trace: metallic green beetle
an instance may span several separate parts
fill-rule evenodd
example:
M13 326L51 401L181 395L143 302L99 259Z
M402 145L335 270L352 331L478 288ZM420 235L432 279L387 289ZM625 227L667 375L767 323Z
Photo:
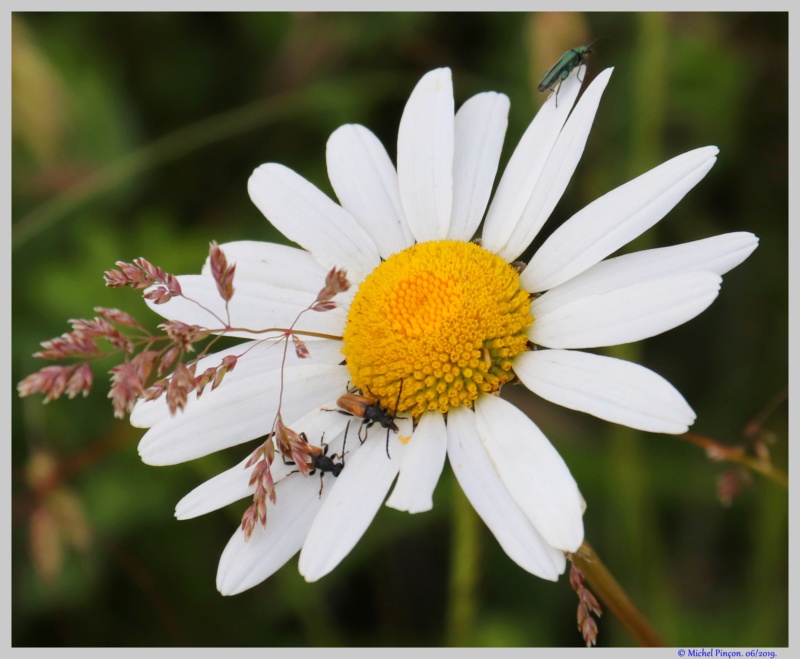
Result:
M586 46L579 46L564 53L552 68L547 71L538 86L540 92L551 90L555 87L556 99L556 106L558 92L562 83L577 66L591 54L592 54L591 43Z

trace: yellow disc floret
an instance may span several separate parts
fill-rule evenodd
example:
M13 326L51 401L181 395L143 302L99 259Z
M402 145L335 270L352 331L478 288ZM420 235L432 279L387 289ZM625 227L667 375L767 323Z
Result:
M445 240L418 244L392 256L375 269L360 285L350 308L344 333L344 352L353 385L380 402L381 407L396 415L407 411L416 420L427 410L437 410L442 413L460 405L472 406L480 392L496 393L504 383L513 378L512 358L527 348L526 329L533 321L530 311L530 293L520 289L518 273L499 257L473 243Z

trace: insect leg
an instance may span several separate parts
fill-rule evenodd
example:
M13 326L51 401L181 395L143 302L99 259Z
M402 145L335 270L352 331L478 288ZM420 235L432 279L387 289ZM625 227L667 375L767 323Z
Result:
M346 454L346 449L345 451L348 430L349 430L350 421L348 421L346 425L343 442L342 447L341 462L343 468L344 466L344 457Z

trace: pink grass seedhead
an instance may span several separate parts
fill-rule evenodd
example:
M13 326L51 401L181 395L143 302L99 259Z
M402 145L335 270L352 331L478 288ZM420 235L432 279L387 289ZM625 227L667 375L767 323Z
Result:
M577 626L587 647L596 645L598 632L598 626L592 615L599 617L602 615L602 610L597 600L585 584L585 580L582 571L572 562L569 577L570 585L579 597L579 603L577 609Z
M339 293L346 291L350 288L350 284L347 279L345 270L334 267L330 270L326 276L325 285L320 291L315 301L311 306L310 309L315 311L322 312L331 310L337 307L336 303L332 302L332 298Z
M212 276L216 284L219 293L223 300L227 302L233 297L234 292L233 281L235 270L235 264L229 265L223 252L215 241L210 242L209 258Z

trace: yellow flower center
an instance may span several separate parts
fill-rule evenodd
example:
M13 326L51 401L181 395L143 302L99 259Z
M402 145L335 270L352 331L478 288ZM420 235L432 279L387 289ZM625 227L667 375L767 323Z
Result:
M353 385L380 401L380 406L396 416L407 411L416 420L428 409L446 413L451 407L472 406L480 392L496 393L502 385L513 378L512 358L527 348L527 338L524 331L533 321L530 311L530 293L520 289L518 273L502 259L474 243L445 240L418 244L392 256L380 265L361 283L350 308L344 333L344 352Z

